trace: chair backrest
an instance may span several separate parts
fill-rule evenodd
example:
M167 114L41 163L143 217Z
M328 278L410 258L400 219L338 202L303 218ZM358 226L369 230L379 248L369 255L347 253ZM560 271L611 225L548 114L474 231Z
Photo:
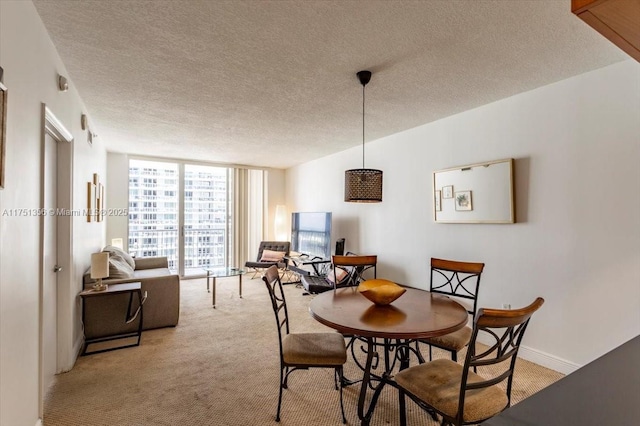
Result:
M263 255L264 250L270 250L274 251L285 252L285 256L288 256L290 252L290 241L262 241L259 246L259 248L256 261L259 262Z
M485 388L507 380L507 404L504 408L509 407L511 400L511 391L514 368L519 348L531 316L545 303L543 298L538 297L535 301L528 306L520 309L508 310L482 308L478 311L475 321L472 335L466 355L462 376L457 417L460 425L463 417L464 400L466 393L475 389ZM488 337L483 342L490 341L488 348L480 353L476 353L476 341L480 331ZM470 368L477 369L478 374L485 380L468 382Z
M373 269L373 278L376 278L377 255L357 255L350 253L346 255L340 256L336 255L332 256L334 290L337 286L336 283L341 284L344 286L350 285L354 286L357 285L364 280L363 275L366 270ZM345 275L348 276L348 280L344 278L340 279L339 275Z
M282 345L283 337L289 333L289 324L287 306L282 284L280 278L278 268L274 265L267 268L262 278L266 286L269 293L272 306L275 316L279 339L280 353L282 357L283 350Z
M464 262L434 258L431 258L431 268L430 291L433 293L438 293L459 298L468 299L473 301L472 308L467 308L468 312L475 318L477 307L477 298L481 275L484 267L484 263L470 262Z

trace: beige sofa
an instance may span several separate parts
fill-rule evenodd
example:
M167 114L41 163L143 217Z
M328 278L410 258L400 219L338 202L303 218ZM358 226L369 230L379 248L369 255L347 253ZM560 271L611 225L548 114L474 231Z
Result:
M141 282L142 294L147 293L147 298L143 307L143 330L174 326L178 325L180 301L180 288L179 275L171 273L168 267L168 261L166 257L134 258L135 267L130 277L112 278L103 279L103 283L110 284L133 282ZM117 294L108 297L86 298L85 303L85 317L84 330L85 338L95 338L136 331L138 324L137 320L127 325L124 320L130 296L126 294ZM91 278L89 269L83 276L84 289L89 289L97 282ZM135 296L133 310L137 308L137 300Z

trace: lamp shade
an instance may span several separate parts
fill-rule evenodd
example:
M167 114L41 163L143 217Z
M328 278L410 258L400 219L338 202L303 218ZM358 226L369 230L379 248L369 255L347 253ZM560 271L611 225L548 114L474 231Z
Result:
M91 279L98 279L105 278L109 276L109 252L100 252L98 253L93 253L91 256Z
M382 195L383 171L375 169L353 169L345 171L345 202L352 202L375 203L382 201Z

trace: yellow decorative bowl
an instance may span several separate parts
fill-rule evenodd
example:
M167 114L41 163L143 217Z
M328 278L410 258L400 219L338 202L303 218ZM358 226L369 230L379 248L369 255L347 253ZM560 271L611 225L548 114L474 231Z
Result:
M394 301L407 291L406 289L389 280L381 279L374 279L372 280L367 280L361 283L358 287L358 291L370 301L377 305L388 305Z

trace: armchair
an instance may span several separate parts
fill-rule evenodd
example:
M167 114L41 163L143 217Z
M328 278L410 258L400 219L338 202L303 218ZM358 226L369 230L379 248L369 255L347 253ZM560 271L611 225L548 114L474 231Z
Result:
M286 268L287 264L285 257L289 255L290 249L290 241L262 241L259 247L256 261L247 261L244 266L253 270L254 272L252 279L262 270L274 265L279 269L282 270Z

